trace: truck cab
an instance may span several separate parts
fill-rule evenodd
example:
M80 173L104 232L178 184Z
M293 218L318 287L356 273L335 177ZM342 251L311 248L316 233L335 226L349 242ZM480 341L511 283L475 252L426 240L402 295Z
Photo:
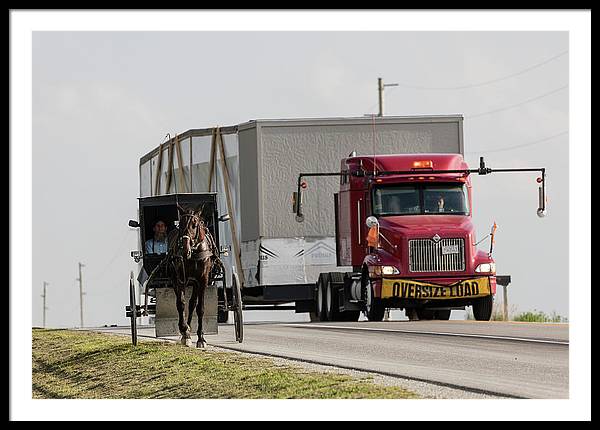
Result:
M343 312L338 311L351 309L353 303L360 306L370 320L382 320L386 308L403 308L411 319L448 319L452 309L461 309L472 304L476 320L489 320L496 288L495 263L490 253L477 249L475 231L472 221L472 187L467 165L460 154L429 154L408 154L353 156L341 160L340 190L334 197L338 266L352 266L351 274L332 276L320 281L332 283L332 292L326 284L322 306L329 311L329 319L339 318Z

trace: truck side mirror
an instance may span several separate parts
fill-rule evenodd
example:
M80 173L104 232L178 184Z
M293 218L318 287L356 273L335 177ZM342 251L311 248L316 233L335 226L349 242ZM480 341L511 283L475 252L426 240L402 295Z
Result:
M136 228L140 227L140 223L139 225L138 221L133 220L129 220L128 224L130 228L131 227Z
M367 237L367 243L369 247L379 248L380 244L379 243L379 222L375 216L369 216L366 220L366 224L369 229Z
M366 220L366 224L368 228L369 228L380 225L376 217L374 216L368 216Z
M545 217L546 213L547 213L546 208L546 180L545 182L546 177L545 172L542 172L542 176L539 178L537 178L537 182L541 184L538 190L538 205L537 214L539 218Z

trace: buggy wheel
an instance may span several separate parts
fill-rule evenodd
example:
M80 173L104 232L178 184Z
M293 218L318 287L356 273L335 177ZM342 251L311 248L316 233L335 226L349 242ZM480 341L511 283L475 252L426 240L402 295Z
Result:
M134 346L137 345L137 311L135 293L135 286L133 276L133 271L130 276L129 284L130 294L130 307L131 329L132 343Z
M217 323L227 323L229 319L229 312L230 308L227 295L226 274L225 269L222 263L218 259L219 271L219 277L221 278L222 288L218 288L218 300Z
M243 319L242 308L243 308L241 292L241 288L237 274L234 271L232 278L232 296L234 316L234 321L236 341L242 344L243 340Z

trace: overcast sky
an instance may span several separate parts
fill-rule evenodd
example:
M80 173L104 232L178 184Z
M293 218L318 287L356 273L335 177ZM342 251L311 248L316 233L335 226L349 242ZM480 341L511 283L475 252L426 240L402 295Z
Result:
M589 368L589 336L589 231L590 59L591 12L583 19L574 12L425 12L269 13L247 12L81 12L11 12L11 198L11 351L21 352L30 348L28 325L41 326L43 281L47 281L47 327L71 327L79 325L78 261L83 267L85 325L125 324L124 307L128 300L128 273L137 268L128 253L137 247L137 232L126 225L136 214L139 158L160 144L167 133L173 135L190 129L239 124L252 119L361 116L377 112L377 77L400 86L385 89L385 115L464 114L465 156L473 168L482 154L490 167L547 167L550 211L544 220L536 217L537 187L534 174L500 174L474 178L473 218L479 238L486 234L494 221L499 225L494 253L499 273L512 275L509 297L514 311L540 310L569 317L572 359L570 377L571 401L590 379L575 376ZM13 402L30 399L30 354L12 361ZM53 413L58 405L36 403L37 412ZM111 403L111 409L130 417L130 406ZM33 417L26 401L20 415ZM261 318L291 318L288 313L273 317L260 313ZM573 150L582 155L577 161L568 159ZM81 408L82 418L94 415ZM569 223L577 235L569 236ZM19 311L23 303L31 313ZM179 29L204 31L168 32ZM72 407L67 415L78 415Z

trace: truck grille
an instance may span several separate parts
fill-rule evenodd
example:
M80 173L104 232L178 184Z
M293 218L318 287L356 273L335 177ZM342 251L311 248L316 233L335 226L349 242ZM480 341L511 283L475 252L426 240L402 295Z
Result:
M460 238L442 239L436 243L430 239L419 239L409 240L409 270L412 272L440 272L465 271L465 260L464 239ZM457 253L442 254L443 247L458 249Z

